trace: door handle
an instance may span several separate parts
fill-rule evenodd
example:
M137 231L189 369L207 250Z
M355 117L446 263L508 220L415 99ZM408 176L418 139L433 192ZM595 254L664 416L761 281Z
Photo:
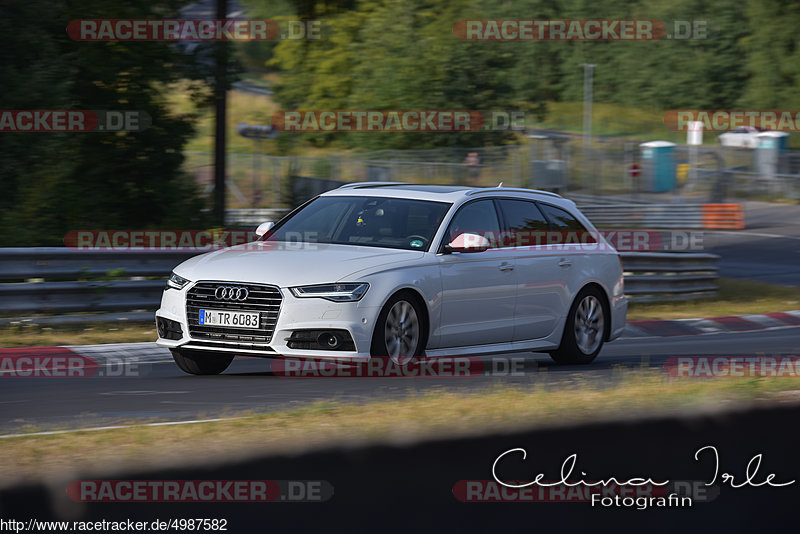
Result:
M504 272L509 271L513 271L515 267L511 264L506 262L504 262L500 265L499 270Z
M561 267L570 267L572 264L573 263L569 260L565 258L563 258L559 261L558 266Z

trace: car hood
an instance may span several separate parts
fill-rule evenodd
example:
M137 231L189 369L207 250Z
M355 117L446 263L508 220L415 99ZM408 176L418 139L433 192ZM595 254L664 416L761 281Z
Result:
M285 287L300 285L352 280L345 280L349 275L358 272L361 277L369 273L370 269L382 268L389 264L420 260L425 252L347 245L325 244L301 244L266 242L254 242L200 255L184 262L174 269L177 274L192 281L205 280L214 280L267 283Z

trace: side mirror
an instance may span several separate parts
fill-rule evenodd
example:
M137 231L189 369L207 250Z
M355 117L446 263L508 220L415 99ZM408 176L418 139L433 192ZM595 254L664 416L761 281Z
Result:
M469 233L461 233L446 246L447 250L455 252L470 253L487 251L490 247L490 241L484 236L479 234Z
M266 222L262 223L256 228L255 232L260 238L264 235L274 226L274 222L269 221L271 222Z

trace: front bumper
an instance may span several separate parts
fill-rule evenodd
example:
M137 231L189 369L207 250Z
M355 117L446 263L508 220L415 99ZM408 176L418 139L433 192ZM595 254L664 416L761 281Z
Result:
M219 341L190 337L186 306L187 293L195 283L180 290L168 289L164 291L160 307L156 312L156 316L181 323L182 337L175 340L159 337L156 344L169 348L179 348L217 352L227 352L245 355L267 357L283 356L287 357L356 360L369 359L373 328L381 307L362 305L363 301L338 303L318 298L297 298L286 288L280 288L283 298L272 338L269 343L250 343L242 341ZM346 330L353 339L356 351L295 349L290 348L287 342L294 331L311 329L318 330Z

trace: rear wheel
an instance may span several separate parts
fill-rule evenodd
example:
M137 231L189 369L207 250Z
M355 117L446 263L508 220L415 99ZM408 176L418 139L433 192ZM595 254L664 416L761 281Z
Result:
M606 309L604 303L604 297L599 289L595 287L588 287L581 291L571 306L562 336L561 344L557 350L549 354L556 362L564 364L587 364L594 360L602 348L605 335L606 317Z
M214 375L222 373L229 366L233 359L232 355L221 354L208 352L177 349L171 349L172 356L180 369L187 373L197 375Z

